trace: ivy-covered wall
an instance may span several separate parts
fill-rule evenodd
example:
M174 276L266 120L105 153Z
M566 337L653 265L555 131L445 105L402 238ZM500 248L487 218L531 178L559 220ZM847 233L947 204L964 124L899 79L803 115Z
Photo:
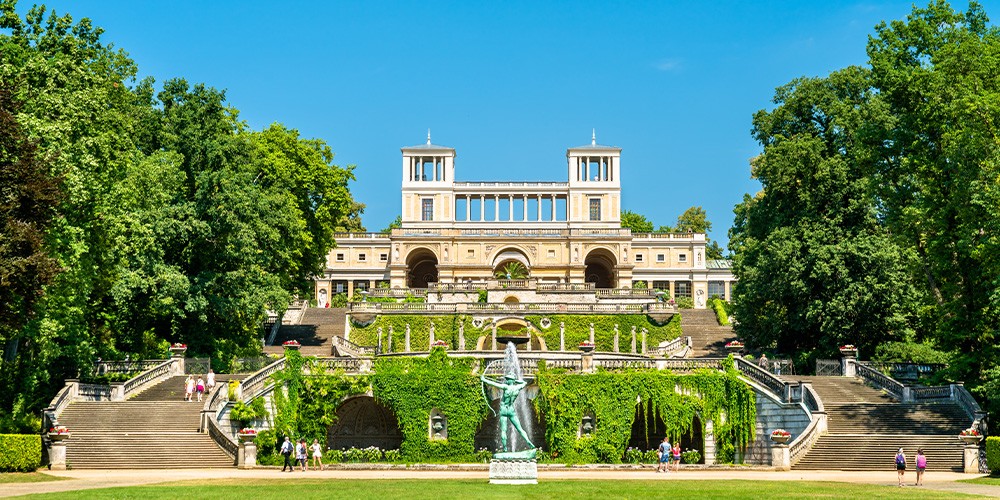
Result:
M620 463L631 433L637 399L645 408L645 414L653 418L660 416L672 441L690 432L696 413L703 424L707 420L713 420L718 450L723 450L717 461L732 461L734 449L754 440L756 411L754 390L738 379L738 373L730 361L725 371L701 370L691 374L675 374L668 371L642 370L580 374L541 368L537 376L540 395L535 401L536 409L545 414L547 446L559 460L575 463L600 462ZM585 412L592 412L596 422L593 435L577 438L579 426Z
M611 351L613 347L614 325L618 325L620 334L619 345L622 352L629 351L631 340L631 327L635 325L637 332L637 349L641 342L641 329L648 329L647 344L651 348L663 341L674 339L681 335L681 315L675 315L664 324L657 323L646 315L624 314L585 315L577 314L552 314L548 315L526 315L525 320L532 324L534 332L542 336L549 350L557 350L559 346L559 322L565 323L565 340L567 349L572 350L582 341L589 339L589 324L594 323L596 350ZM383 331L383 349L387 352L403 352L405 328L408 323L411 329L411 349L415 351L427 351L429 344L429 327L432 321L435 326L435 339L448 341L453 348L458 345L458 324L463 321L467 349L474 349L478 337L492 333L488 323L483 323L481 328L474 327L471 316L461 315L378 315L372 322L362 325L352 322L350 340L358 345L377 345L379 326ZM390 325L394 331L391 351L387 348ZM542 318L548 318L550 322L548 328L542 328Z
M472 358L448 357L443 349L433 349L428 358L381 358L376 361L372 378L372 392L377 401L393 409L397 417L403 437L401 448L402 456L409 461L475 461L474 438L477 430L486 417L487 408L480 381L471 371L478 361ZM447 417L447 440L430 440L428 434L430 413L435 407Z

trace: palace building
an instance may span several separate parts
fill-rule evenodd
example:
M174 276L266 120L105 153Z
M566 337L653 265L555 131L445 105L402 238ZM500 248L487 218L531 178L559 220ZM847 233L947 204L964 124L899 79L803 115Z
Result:
M509 264L516 261L526 269L532 286L577 285L597 289L630 289L639 282L664 292L663 300L690 297L697 308L704 308L708 297L717 296L729 299L733 277L728 261L707 260L705 253L706 235L697 233L634 233L621 226L621 148L597 144L594 137L589 145L566 149L567 182L495 181L459 181L456 177L456 149L432 144L429 133L426 144L401 148L401 226L390 233L337 233L336 246L328 255L325 274L316 280L315 300L322 308L333 294L380 288L403 290L422 290L446 284L476 284L491 280Z

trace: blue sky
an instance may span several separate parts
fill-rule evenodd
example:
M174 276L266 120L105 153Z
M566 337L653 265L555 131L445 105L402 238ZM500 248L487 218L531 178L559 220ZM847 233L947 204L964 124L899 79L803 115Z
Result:
M368 205L363 220L369 230L380 230L399 213L400 147L423 143L429 127L435 143L457 148L457 180L566 180L565 148L589 143L594 128L599 143L622 147L623 208L644 214L657 225L675 223L676 216L692 205L704 206L714 226L709 236L725 244L735 204L761 187L750 176L748 160L761 150L749 135L753 112L769 106L774 88L800 76L821 76L851 64L866 64L866 41L878 21L903 18L912 10L910 1L858 2L520 2L347 2L58 0L45 5L78 18L87 17L106 30L105 39L126 50L138 64L141 76L153 76L159 83L176 76L222 89L254 130L276 121L329 142L340 165L356 164L355 198ZM989 14L1000 17L1000 1L982 2ZM25 12L31 4L22 0L18 10Z

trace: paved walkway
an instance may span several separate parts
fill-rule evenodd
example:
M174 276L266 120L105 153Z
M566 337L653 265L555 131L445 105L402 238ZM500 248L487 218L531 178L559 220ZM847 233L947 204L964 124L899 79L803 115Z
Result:
M45 472L50 475L68 478L61 481L3 484L0 490L0 497L87 489L143 485L174 481L232 478L255 479L325 478L334 479L481 479L485 481L489 475L483 470L336 470L282 473L277 469L238 470L240 469L225 469L161 470L78 470ZM796 471L785 472L733 469L691 470L659 475L649 470L607 470L583 468L577 469L539 471L539 479L635 480L640 479L661 481L735 479L777 481L826 481L876 484L896 486L895 472ZM940 472L927 474L924 488L931 489L1000 497L1000 486L981 485L957 482L957 480L977 477L972 475ZM916 477L909 473L906 478L912 482ZM915 494L918 488L908 486Z

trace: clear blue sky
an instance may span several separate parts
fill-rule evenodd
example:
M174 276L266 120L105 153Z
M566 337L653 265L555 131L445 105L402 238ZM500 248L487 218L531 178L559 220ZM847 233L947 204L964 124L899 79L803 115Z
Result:
M589 143L593 127L600 143L622 147L623 207L646 215L656 224L671 224L688 206L703 205L714 226L709 236L726 244L734 205L761 186L750 177L748 160L761 150L749 135L752 113L770 105L773 89L798 76L820 76L851 64L866 64L866 39L880 20L901 19L911 11L910 1L824 2L519 2L365 2L58 0L45 3L59 12L89 18L106 30L104 39L127 51L139 66L141 76L154 76L159 83L176 76L226 90L229 101L254 130L276 121L328 142L336 153L336 163L357 165L353 195L367 206L363 221L369 230L380 230L399 213L400 147L423 143L429 127L435 143L457 148L457 180L566 180L565 148ZM986 13L1000 17L1000 1L985 1ZM18 10L25 12L31 4L22 0Z

